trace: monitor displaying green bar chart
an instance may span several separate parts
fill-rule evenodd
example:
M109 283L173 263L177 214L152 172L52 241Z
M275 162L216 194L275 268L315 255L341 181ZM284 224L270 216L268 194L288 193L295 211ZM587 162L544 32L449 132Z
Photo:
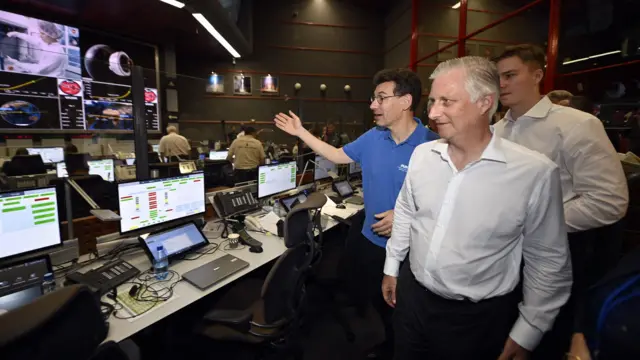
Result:
M204 176L203 172L195 172L190 174L174 177L124 183L118 183L119 210L121 218L120 225L121 234L136 231L172 221L190 217L205 213L205 199Z
M57 199L55 186L45 188L0 192L0 259L6 258L44 249L63 244L59 224Z

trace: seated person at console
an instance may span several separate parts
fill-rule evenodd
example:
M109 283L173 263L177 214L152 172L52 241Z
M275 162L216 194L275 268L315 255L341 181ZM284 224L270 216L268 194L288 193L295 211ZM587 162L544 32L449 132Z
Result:
M6 174L10 172L11 164L12 161L7 161L2 165L2 173ZM13 158L12 159L16 156L25 156L29 155L29 154L26 148L21 148L17 149L15 154Z
M252 127L246 127L244 130L244 136L236 138L229 148L227 160L234 163L234 175L236 183L244 182L253 180L257 180L257 168L265 162L266 155L262 143L256 137L256 129Z

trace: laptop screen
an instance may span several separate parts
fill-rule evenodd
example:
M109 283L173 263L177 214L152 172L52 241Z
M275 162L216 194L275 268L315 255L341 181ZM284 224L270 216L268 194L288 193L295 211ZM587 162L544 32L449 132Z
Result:
M149 235L144 241L147 252L152 257L157 260L157 246L162 245L166 251L169 259L174 258L179 255L203 246L207 245L209 242L198 229L194 223L189 223L161 232Z
M335 188L338 193L341 197L347 197L352 195L353 194L353 190L348 181L340 181L334 183Z

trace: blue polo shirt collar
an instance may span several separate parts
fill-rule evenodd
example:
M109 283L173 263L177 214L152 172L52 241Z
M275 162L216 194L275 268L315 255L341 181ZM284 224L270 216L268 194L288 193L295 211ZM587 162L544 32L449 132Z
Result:
M415 147L423 143L426 135L427 129L422 123L418 117L413 117L417 124L417 126L409 137L404 141L396 145L399 146L403 144L406 143ZM391 141L395 144L395 140L391 137L391 131L387 130L386 138Z

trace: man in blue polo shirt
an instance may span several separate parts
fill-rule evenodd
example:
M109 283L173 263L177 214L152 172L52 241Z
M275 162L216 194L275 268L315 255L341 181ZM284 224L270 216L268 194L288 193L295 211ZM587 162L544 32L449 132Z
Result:
M300 119L292 112L287 115L283 113L277 114L274 120L277 127L290 134L298 137L315 152L336 164L360 163L362 169L365 215L361 236L356 239L348 239L350 246L357 249L356 256L350 262L359 273L359 293L366 294L380 315L387 333L385 344L392 343L390 319L391 310L384 301L381 290L386 243L391 233L393 221L393 209L407 172L408 163L415 148L422 143L437 139L438 135L426 128L414 115L422 95L422 85L418 75L408 69L388 69L377 72L372 83L376 86L370 107L374 115L376 126L352 142L341 148L337 148L318 139L303 127Z

